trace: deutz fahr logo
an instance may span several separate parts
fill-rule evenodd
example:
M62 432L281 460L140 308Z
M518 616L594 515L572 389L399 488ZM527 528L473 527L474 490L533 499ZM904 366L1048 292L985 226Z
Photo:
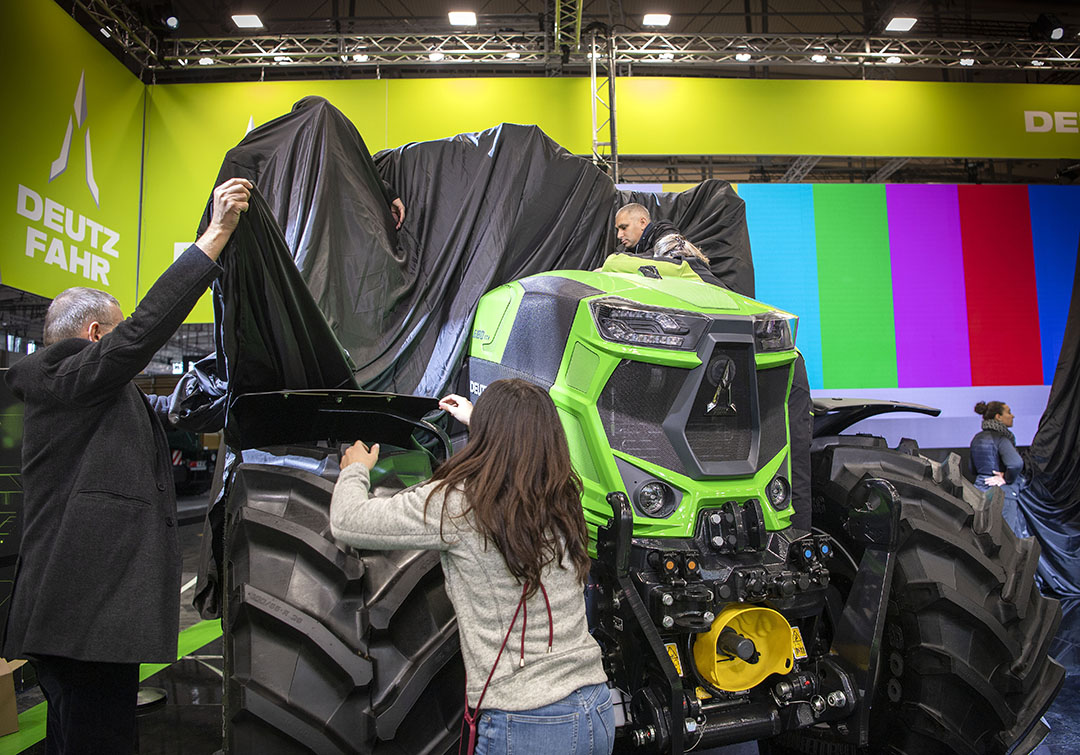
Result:
M109 286L110 261L102 255L118 258L120 253L116 246L120 239L118 233L29 187L19 184L16 212L27 220L25 254L37 260L42 253L44 263L104 285ZM85 182L96 207L100 208L100 193L93 174L90 129L87 123L87 102L84 71L80 77L73 105L73 112L69 117L58 155L49 166L48 179L50 183L68 171L74 132L78 130L83 136L85 164Z

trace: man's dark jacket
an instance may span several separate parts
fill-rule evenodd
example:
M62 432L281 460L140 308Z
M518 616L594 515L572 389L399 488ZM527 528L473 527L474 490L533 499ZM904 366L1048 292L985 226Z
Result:
M156 412L165 410L165 402L152 402L132 381L181 324L221 268L193 245L159 278L130 317L97 342L75 338L62 340L23 358L8 371L7 382L16 396L25 402L22 473L25 492L23 536L2 654L9 659L44 654L98 662L170 662L176 659L181 565L177 533L171 462L164 429Z

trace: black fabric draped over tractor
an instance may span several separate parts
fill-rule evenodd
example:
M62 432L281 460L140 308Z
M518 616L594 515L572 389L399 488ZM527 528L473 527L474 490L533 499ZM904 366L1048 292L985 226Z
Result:
M303 345L288 341L300 324L272 324L266 318L307 320L311 299L355 366L355 382L365 389L433 396L452 388L465 351L472 314L482 293L510 281L546 270L595 268L615 247L613 216L619 205L633 200L645 203L657 216L672 221L713 260L713 269L725 284L740 293L753 294L752 266L743 202L726 182L708 181L678 196L618 192L607 174L552 142L538 127L505 124L485 131L383 151L373 159L352 123L325 99L309 97L299 101L291 112L255 129L225 157L217 182L237 175L254 181L265 200L246 218L249 230L232 243L234 253L222 256L227 268L215 293L218 321L218 375L227 376L233 393L288 388L338 387L341 381L336 352L302 354ZM298 346L306 366L314 358L330 384L318 385L315 375L297 376L277 361L297 353ZM241 337L223 333L224 317L243 324L264 323L258 334L249 328ZM407 207L404 227L395 231L389 204L397 193ZM279 270L280 253L266 250L267 243L290 255L300 276ZM258 273L270 259L274 263L260 282ZM290 309L274 312L278 302L289 302Z
M1080 549L1080 407L1080 263L1076 268L1069 314L1049 400L1029 450L1030 483L1020 490L1019 502L1030 528L1043 547L1038 572L1046 587L1063 598L1080 599L1080 567L1076 561ZM1077 636L1072 639L1080 648L1080 605L1072 613Z
M215 184L234 176L251 179L259 189L223 257L224 273L214 289L217 359L186 376L174 395L173 410L185 422L206 431L221 427L231 398L249 392L350 387L434 397L457 389L476 305L482 294L509 281L551 269L595 269L616 247L613 214L624 202L641 201L659 218L674 222L713 259L713 268L724 284L741 293L753 294L753 275L743 202L725 181L708 181L680 195L656 196L617 191L612 179L588 161L567 152L536 127L510 124L437 141L412 143L371 156L353 124L324 98L306 97L292 111L251 131L225 158ZM218 613L216 566L201 574L196 604L207 618ZM214 500L208 521L214 531L214 564L220 564L220 501ZM398 195L407 207L402 229L395 229L389 205Z

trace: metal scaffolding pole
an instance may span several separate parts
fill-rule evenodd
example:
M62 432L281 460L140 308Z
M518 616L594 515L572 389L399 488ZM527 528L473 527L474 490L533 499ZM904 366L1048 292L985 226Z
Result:
M619 182L619 177L615 94L615 83L616 73L614 57L614 47L609 36L605 36L601 41L594 30L589 37L589 50L588 55L590 72L592 116L592 150L593 162L611 175L614 181ZM602 78L598 72L599 63L603 59L606 71ZM606 129L607 139L603 140L602 134Z

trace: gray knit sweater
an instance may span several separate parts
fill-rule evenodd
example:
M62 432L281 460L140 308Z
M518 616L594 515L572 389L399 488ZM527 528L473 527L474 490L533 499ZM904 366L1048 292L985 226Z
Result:
M365 549L439 549L447 592L456 610L461 645L467 677L468 704L475 707L521 597L522 585L511 575L495 543L484 544L483 537L470 525L471 517L448 516L440 538L440 519L445 506L448 515L459 514L465 501L463 493L457 490L434 496L425 519L424 504L433 483L422 484L386 498L369 498L369 470L360 462L343 469L334 491L331 506L331 532L338 541ZM552 648L548 653L549 623L543 595L539 590L528 600L524 650L524 666L519 665L523 617L519 616L483 701L484 709L529 710L558 701L580 687L606 681L599 647L587 630L582 587L567 559L562 566L548 566L541 577L550 602L554 634Z

